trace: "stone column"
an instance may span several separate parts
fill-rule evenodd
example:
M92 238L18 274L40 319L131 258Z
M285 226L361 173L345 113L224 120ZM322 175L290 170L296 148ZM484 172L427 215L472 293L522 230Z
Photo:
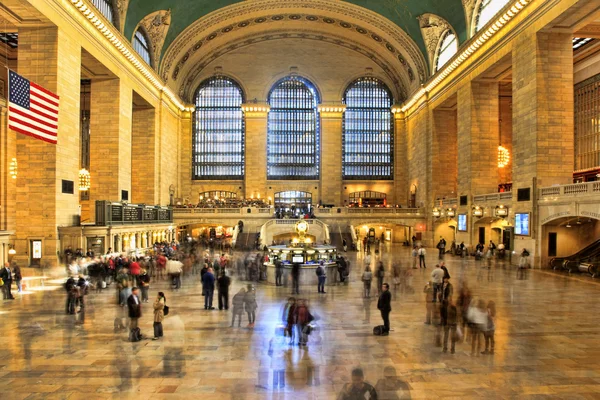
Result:
M453 198L457 197L457 160L458 156L457 149L457 114L456 109L441 108L437 108L432 111L432 154L431 158L432 170L431 179L432 195L435 205L439 204L435 200L439 198Z
M342 191L342 152L343 116L346 106L341 104L323 105L319 105L319 110L321 121L321 172L320 187L321 199L322 204L331 204L337 206L343 206Z
M126 190L130 192L129 202L131 202L131 177L132 171L131 144L132 120L132 90L119 79L111 79L107 80L92 80L91 89L90 118L90 172L91 178L90 203L94 208L95 200L121 201L121 190Z
M198 193L192 193L192 147L193 149L192 136L192 113L186 111L182 113L181 120L181 146L179 150L180 158L180 169L178 191L174 196L177 197L188 198L192 203L196 204L198 201Z
M265 103L250 103L241 105L245 116L246 139L245 137L245 172L244 193L247 198L255 193L259 193L266 198L267 188L267 135L268 113L270 109L269 105Z
M399 106L392 107L394 126L394 192L392 198L388 198L388 204L398 204L404 207L408 206L408 182L407 153L406 149L407 141L406 122L404 113L401 112L401 107Z
M156 110L153 108L137 108L132 111L131 158L131 191L130 198L132 203L153 205L158 204L158 153L156 121Z
M79 120L80 116L80 92L81 48L77 40L56 27L19 27L19 48L18 73L31 81L60 96L59 107L58 144L54 145L19 133L10 132L11 135L16 135L18 168L16 195L16 204L20 205L16 211L16 261L23 267L28 267L29 239L42 239L42 264L57 265L57 253L60 249L57 226L73 226L79 208L78 181L80 142ZM63 194L61 180L71 180L74 184L74 194Z

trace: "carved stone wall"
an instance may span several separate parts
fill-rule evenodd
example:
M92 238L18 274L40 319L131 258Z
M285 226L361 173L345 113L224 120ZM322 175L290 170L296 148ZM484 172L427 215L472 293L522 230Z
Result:
M150 52L152 60L152 66L157 67L160 61L160 56L171 21L171 10L160 10L150 14L143 19L138 26L141 26L145 31L150 41Z
M435 70L436 55L442 36L446 31L450 30L454 31L450 24L443 18L434 14L426 13L417 17L423 38L426 46L431 73L434 74Z

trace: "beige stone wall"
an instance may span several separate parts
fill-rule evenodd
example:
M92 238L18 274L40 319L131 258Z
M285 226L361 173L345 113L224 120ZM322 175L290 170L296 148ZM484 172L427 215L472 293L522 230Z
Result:
M431 178L432 196L434 200L440 198L453 198L457 196L457 161L458 157L457 150L457 111L454 109L433 109L432 132L432 148L431 163L432 171Z
M341 180L342 172L342 147L343 123L343 113L329 113L321 112L321 134L322 138L321 143L321 199L322 204L326 204L339 205L343 204L342 195L342 184Z
M160 172L158 176L159 186L158 199L158 203L164 205L169 203L169 189L170 185L177 186L179 169L178 170L179 132L181 126L178 116L162 104L160 134L160 145L158 157L160 168Z
M512 131L512 126L513 122L512 117L512 96L503 96L502 93L499 100L500 114L499 128L500 130L500 144L506 148L509 151L511 159L506 167L498 169L498 183L507 183L512 182L512 165L513 149L512 142L513 138Z
M132 189L131 198L132 203L141 203L150 205L159 204L158 197L158 166L156 162L158 153L157 136L156 112L154 108L144 108L142 109L134 109L132 115L132 143L131 154L132 158L131 169L131 185Z
M402 113L394 114L394 133L395 137L394 148L394 165L393 199L388 199L388 201L393 201L394 204L399 204L403 206L408 206L408 174L407 151L407 138L406 121Z
M258 193L265 197L267 177L267 156L266 152L267 146L267 137L268 115L266 112L247 112L245 115L245 125L246 129L245 142L245 174L244 197L257 196Z
M431 192L428 190L430 167L429 154L428 150L431 138L430 133L430 126L429 109L425 107L417 113L412 115L408 118L406 123L407 129L407 162L408 190L410 193L416 186L416 205L429 205Z

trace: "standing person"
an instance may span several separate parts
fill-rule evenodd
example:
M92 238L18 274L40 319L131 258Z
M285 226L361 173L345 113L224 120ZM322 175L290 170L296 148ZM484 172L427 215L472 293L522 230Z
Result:
M416 265L417 265L418 254L418 250L416 246L414 246L411 253L412 257L412 267L413 269L417 269Z
M164 319L164 308L166 305L166 298L163 292L158 292L158 295L153 305L154 313L154 323L153 321L154 335L153 340L157 340L161 337L163 337L163 329L162 322Z
M340 283L344 283L346 278L346 271L347 265L346 260L342 257L340 256L337 261L337 267L340 280Z
M18 265L14 264L13 270L14 274L14 279L16 282L18 293L21 293L22 291L22 285L21 283L22 279L22 275L20 267Z
M351 377L351 383L346 383L339 394L336 400L361 400L365 399L378 400L377 393L374 387L364 381L364 374L362 368L356 368L352 370Z
M468 312L470 304L472 300L472 296L466 282L462 282L462 284L459 291L459 295L457 301L457 309L460 315L460 319L463 333L466 341L468 318Z
M496 247L495 243L491 240L490 240L488 248L489 252L490 250L493 257Z
M165 255L161 253L157 258L156 262L157 272L157 277L160 278L164 278L167 261Z
M445 276L444 276L442 285L440 290L440 294L439 298L442 303L452 298L453 296L453 285L449 282L450 278Z
M203 292L205 296L205 304L204 306L205 310L212 310L216 309L212 306L215 283L215 279L212 268L208 268L207 272L206 272L202 278L203 288Z
M75 314L75 310L76 296L74 290L76 287L76 282L73 277L69 277L65 284L65 289L67 294L66 309L66 314Z
M481 347L481 336L483 331L486 327L488 322L488 315L486 307L485 301L481 299L477 301L477 306L471 304L468 314L469 320L472 324L471 335L471 356L474 356L478 354Z
M445 252L446 242L444 238L440 236L440 240L436 246L439 252L438 256L440 260L443 259L444 254Z
M436 265L434 269L431 274L431 278L433 285L433 300L434 304L437 301L439 293L441 292L441 290L443 282L444 272L440 267L439 265Z
M230 327L233 327L235 322L236 316L239 318L238 323L238 327L242 326L241 325L242 316L244 309L244 299L246 292L246 288L242 288L233 296L232 303L233 307L232 318L232 322Z
M448 339L450 336L451 344L451 354L455 354L455 345L457 338L456 330L457 326L457 309L453 302L452 297L449 297L448 300L444 300L442 304L441 315L441 320L442 326L444 330L443 347L443 352L446 353L448 349Z
M384 323L384 332L381 334L385 336L389 335L390 328L389 315L391 311L391 300L392 296L389 290L389 284L383 282L377 306L381 313L382 318Z
M421 245L418 251L419 261L419 268L424 267L422 268L426 268L425 258L426 254L426 250L423 245Z
M319 265L316 269L316 274L318 278L318 293L326 293L324 290L325 281L327 276L324 267L324 261L320 261Z
M299 294L299 280L300 268L300 264L296 263L293 263L292 268L292 294Z
M256 297L256 293L255 289L252 284L248 284L246 292L244 296L244 308L248 316L248 320L249 322L248 327L252 329L255 325L256 314L257 304Z
M141 286L139 285L139 281L138 279L141 272L141 267L136 258L134 257L131 262L129 268L129 272L131 276L133 281L132 284L135 286Z
M347 243L346 239L343 239L342 244L344 252L347 252Z
M415 248L417 246L416 242L417 244L417 239L415 235L413 235L412 238L412 243Z
M11 292L11 287L13 278L11 269L8 262L6 262L4 267L0 272L0 278L4 282L2 287L3 293L3 299L5 300L9 299L10 300L15 299Z
M218 300L219 310L224 310L222 309L228 310L229 306L229 288L231 284L231 280L227 274L226 270L224 268L221 275L217 280L218 294Z
M378 261L377 265L376 276L377 280L378 294L382 294L382 288L383 282L385 275L385 269L382 261Z
M444 272L444 278L450 278L450 275L448 270L443 261L440 263L440 267Z
M362 275L362 280L364 284L364 292L363 297L365 298L369 298L370 296L371 284L373 275L369 266L366 266L365 270Z
M142 315L141 304L139 297L139 290L137 287L133 287L132 294L128 297L127 301L128 309L128 313L130 320L130 326L131 332L138 328L138 322Z
M434 308L433 295L433 286L431 281L425 285L423 292L425 293L426 311L426 317L425 324L430 325L432 321L433 317Z
M146 302L145 303L149 302L149 298L148 294L149 292L150 276L145 269L141 269L138 279L140 285L142 297L142 302Z
M528 258L530 254L526 249L524 247L520 255L519 263L519 267L520 269L524 269L528 267L529 265Z
M495 327L496 307L494 301L489 301L487 305L487 310L488 314L487 319L487 323L483 333L485 341L485 349L481 354L494 354L495 340L494 336L495 334Z
M283 266L280 260L276 260L275 262L276 276L276 286L282 286Z

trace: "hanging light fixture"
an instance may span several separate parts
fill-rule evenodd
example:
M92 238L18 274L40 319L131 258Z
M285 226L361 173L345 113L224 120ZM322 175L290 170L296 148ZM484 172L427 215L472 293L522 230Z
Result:
M12 159L9 166L9 172L12 179L16 179L17 177L17 173L18 167L17 160L16 158L12 158Z
M88 170L84 168L79 171L79 190L82 191L88 191L90 188L90 174Z
M508 164L510 160L510 154L508 150L509 149L507 149L501 145L499 146L498 147L498 166L499 168L503 168L508 165Z
M14 256L16 254L16 250L14 249L13 245L9 245L9 247L8 254L12 256Z

